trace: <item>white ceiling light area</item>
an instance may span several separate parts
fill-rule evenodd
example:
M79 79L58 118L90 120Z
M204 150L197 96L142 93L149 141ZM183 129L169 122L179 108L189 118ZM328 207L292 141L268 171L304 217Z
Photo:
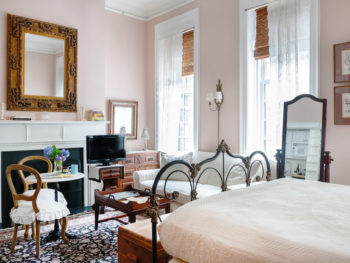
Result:
M176 9L183 6L196 0L105 0L105 8L109 10L129 16L130 16L143 21L147 21L166 13Z

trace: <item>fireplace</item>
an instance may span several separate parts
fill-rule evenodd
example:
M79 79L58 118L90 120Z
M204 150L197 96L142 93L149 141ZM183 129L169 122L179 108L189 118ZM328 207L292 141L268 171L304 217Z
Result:
M11 164L18 163L18 161L27 156L38 155L43 155L43 150L17 151L9 151L1 153L1 175L2 173L1 184L3 187L1 192L2 222L6 223L10 222L9 212L13 206L13 203L10 190L7 183L6 176L6 167ZM84 180L74 180L76 181L71 181L59 183L59 191L62 192L66 199L68 204L68 208L72 211L84 208ZM83 148L69 148L70 153L70 157L64 162L64 166L68 166L72 164L78 164L80 172L84 173L84 168L83 164L84 156ZM47 172L47 165L42 161L31 161L26 163L40 172ZM13 176L13 181L17 191L19 192L23 192L23 184L18 176ZM54 184L48 184L48 188L54 188Z
M68 206L73 213L73 210L92 205L94 201L94 190L96 186L92 184L87 175L87 166L85 153L86 151L86 135L102 135L106 134L106 126L108 122L101 121L97 122L89 121L16 121L0 120L0 199L0 223L9 221L9 211L13 206L12 199L5 175L6 168L9 164L16 163L25 156L34 155L43 155L43 147L55 145L60 149L64 148L71 150L71 155L63 165L69 165L76 162L79 166L79 171L85 174L84 179L59 184L59 189L65 196L68 202ZM45 164L39 163L28 163L40 172L44 172L47 168ZM13 179L19 179L19 177L13 176ZM50 189L54 186L49 184ZM22 184L17 181L18 186Z

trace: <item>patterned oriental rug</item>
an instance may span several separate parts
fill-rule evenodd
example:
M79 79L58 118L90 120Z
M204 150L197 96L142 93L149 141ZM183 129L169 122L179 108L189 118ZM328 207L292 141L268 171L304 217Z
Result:
M61 239L40 246L41 251L40 258L35 257L35 241L30 238L31 230L30 230L28 239L23 238L24 230L18 230L17 244L14 253L10 254L13 228L9 228L0 230L0 262L118 262L117 237L118 229L122 224L114 220L107 221L99 224L99 230L95 232L94 219L94 212L89 212L69 217L68 222L67 232L78 236L78 239L71 239L69 244L64 244ZM41 225L41 240L53 229L53 223L45 225ZM117 212L109 212L101 215L99 219L114 216Z

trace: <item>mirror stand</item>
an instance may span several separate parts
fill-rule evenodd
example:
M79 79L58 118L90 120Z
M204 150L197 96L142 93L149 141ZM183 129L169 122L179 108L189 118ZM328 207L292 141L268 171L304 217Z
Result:
M323 169L320 177L320 181L326 182L330 182L330 165L333 160L334 162L334 160L330 154L330 151L324 151L322 155L322 159L321 164ZM285 178L282 164L282 155L283 157L282 151L281 149L277 149L277 151L275 155L276 161L277 162L276 169L277 178Z
M282 149L277 151L276 157L277 163L277 177L280 178L286 177L299 179L330 182L330 165L332 158L329 151L325 151L326 127L326 118L327 100L318 98L309 94L302 94L289 101L284 102L282 140Z

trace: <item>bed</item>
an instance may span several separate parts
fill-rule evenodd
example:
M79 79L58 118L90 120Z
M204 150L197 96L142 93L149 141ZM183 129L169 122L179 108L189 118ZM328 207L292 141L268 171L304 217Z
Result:
M350 262L350 187L346 186L294 179L281 179L238 190L225 192L189 203L179 208L158 225L158 231L163 248L174 258L172 262L208 263L243 262Z
M150 204L146 214L151 218L152 228L152 263L158 263L157 250L157 225L160 220L158 209L158 203L156 195L159 182L163 175L165 176L163 190L163 195L172 201L176 200L179 196L179 192L174 189L167 191L168 180L173 176L179 173L187 178L189 186L189 194L191 202L201 196L197 192L200 179L204 176L214 177L218 177L221 183L222 192L227 192L230 188L228 184L230 177L234 175L234 171L240 170L245 175L246 187L249 187L253 183L257 185L262 182L268 182L272 180L272 176L270 164L266 155L260 151L256 151L247 156L244 156L231 153L228 145L222 140L217 149L215 155L199 162L191 164L184 160L175 160L168 163L163 166L155 177L150 195ZM172 262L176 263L180 262L184 258L172 253L173 257ZM222 155L222 167L217 167L212 164ZM239 161L229 160L232 158ZM230 165L226 166L227 161ZM195 262L201 262L199 259Z

